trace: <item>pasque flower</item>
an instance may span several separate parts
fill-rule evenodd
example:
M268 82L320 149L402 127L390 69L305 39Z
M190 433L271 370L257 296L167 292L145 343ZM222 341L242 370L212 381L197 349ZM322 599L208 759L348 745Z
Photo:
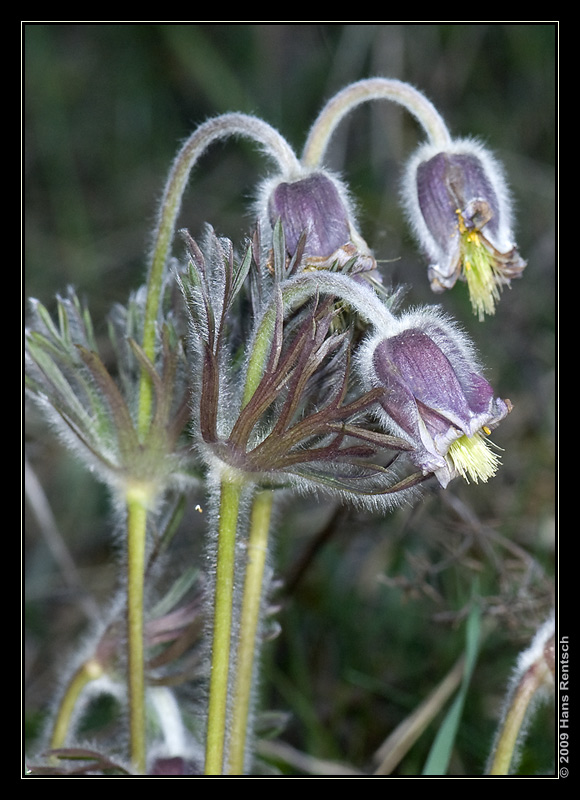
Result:
M368 246L356 229L353 213L346 189L343 183L326 171L317 168L311 172L306 169L304 175L294 180L275 179L267 183L262 190L267 216L267 227L272 231L279 219L284 232L288 262L293 266L292 272L301 268L344 269L352 273L376 269L376 262Z
M432 144L422 146L409 163L404 184L404 198L410 222L431 263L429 267L429 277L432 289L437 292L453 287L458 278L467 282L473 309L481 320L485 314L493 314L503 286L521 275L526 263L520 256L513 239L511 216L511 203L501 167L486 149L472 140L454 140L443 150Z
M459 474L468 480L486 481L495 474L499 460L486 438L511 409L510 401L497 398L491 386L485 379L470 344L456 326L438 312L430 308L404 314L387 332L379 332L368 338L361 351L359 363L369 385L383 388L379 398L380 416L388 431L414 444L409 457L425 474L434 473L443 488Z

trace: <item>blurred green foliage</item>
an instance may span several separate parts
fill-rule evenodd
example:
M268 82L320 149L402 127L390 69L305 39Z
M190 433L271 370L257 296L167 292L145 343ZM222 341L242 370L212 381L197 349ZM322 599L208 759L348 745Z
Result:
M264 706L290 711L290 722L281 737L303 752L368 770L378 746L445 674L462 651L464 623L477 577L486 632L449 773L482 774L512 663L551 607L555 566L554 494L555 188L555 72L556 26L549 24L57 24L24 25L24 87L25 293L54 308L53 296L72 282L87 299L96 322L144 279L150 234L165 177L180 142L206 117L233 110L256 113L281 131L299 152L310 124L325 100L345 84L373 74L399 78L418 86L436 104L454 134L480 136L504 162L516 203L518 244L528 266L523 278L505 292L495 317L481 324L472 317L463 287L436 299L428 289L425 264L410 238L398 204L398 182L402 164L418 142L416 124L398 108L379 104L361 107L345 121L332 143L329 166L344 174L360 206L362 232L380 260L386 280L409 284L408 303L440 302L472 333L497 393L512 400L515 410L493 438L504 450L501 474L486 486L453 485L444 493L433 490L419 506L379 519L304 500L281 508L275 542L275 571L288 587L278 618L283 632L265 651ZM109 529L108 500L101 488L77 468L32 414L28 424L27 453L88 596L102 603L115 588L117 545ZM84 632L85 619L78 593L55 556L37 509L27 517L25 544L27 588L26 669L27 717L33 733L59 682L60 658ZM248 201L268 164L247 143L216 144L195 169L180 221L196 237L206 221L238 243L249 230ZM553 770L553 710L543 709L545 724L536 724L522 767L528 774ZM398 775L420 774L440 716L399 766ZM322 531L326 534L302 573L296 567ZM190 558L187 532L180 542L180 558Z

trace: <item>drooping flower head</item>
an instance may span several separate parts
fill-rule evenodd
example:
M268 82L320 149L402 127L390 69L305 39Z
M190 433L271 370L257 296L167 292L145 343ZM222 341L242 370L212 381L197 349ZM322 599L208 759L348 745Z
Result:
M379 332L370 337L362 348L359 363L369 385L383 388L383 394L379 399L381 419L390 432L405 439L415 446L409 457L426 474L432 472L444 488L452 478L460 475L467 479L486 481L495 474L499 463L498 457L485 439L511 409L510 401L497 398L491 386L481 374L481 369L470 344L454 324L431 308L403 315L388 332Z
M306 170L297 178L282 175L268 181L262 186L258 203L258 213L262 220L262 228L272 232L279 219L283 229L288 263L294 259L293 268L299 270L307 268L343 270L354 273L376 270L376 262L367 244L357 230L351 205L346 188L342 182L326 171L318 169L312 171Z
M467 282L473 309L481 320L485 314L493 314L503 286L510 284L511 279L520 277L525 265L513 240L510 199L500 166L487 150L471 140L456 140L445 151L429 144L421 147L408 165L404 186L404 199L411 225L431 262L428 273L432 289L437 293L453 287L458 278Z

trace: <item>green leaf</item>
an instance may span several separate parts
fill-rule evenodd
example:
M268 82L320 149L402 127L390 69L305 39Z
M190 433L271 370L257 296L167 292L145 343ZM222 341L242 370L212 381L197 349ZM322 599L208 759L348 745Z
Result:
M481 623L480 607L475 602L466 623L465 663L462 684L454 701L437 733L422 773L426 776L446 775L458 729L469 685L477 657Z
M249 245L242 261L234 271L234 278L231 293L230 302L240 291L249 272L252 261L252 253L251 248Z

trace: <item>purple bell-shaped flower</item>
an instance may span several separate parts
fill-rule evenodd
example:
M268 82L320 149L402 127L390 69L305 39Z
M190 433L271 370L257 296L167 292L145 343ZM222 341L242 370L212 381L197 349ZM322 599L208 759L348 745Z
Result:
M268 182L262 190L265 205L266 227L272 230L279 219L283 229L288 261L296 257L294 269L329 269L354 273L376 270L376 262L368 246L357 230L347 191L342 183L327 172L315 171L306 174L295 180L276 180Z
M430 261L429 274L432 290L439 292L452 287L458 278L467 282L474 312L481 319L487 314L493 314L502 288L520 275L527 264L520 256L513 239L511 227L511 203L501 169L496 161L484 148L470 140L459 140L452 143L447 151L441 151L430 145L422 146L409 164L404 189L404 197L410 222Z
M376 334L364 344L359 362L369 384L383 388L383 394L379 399L381 419L390 432L405 439L415 446L409 457L424 473L433 472L444 488L452 478L459 476L476 481L486 481L495 474L500 461L486 438L511 409L510 401L497 398L492 388L482 375L470 345L454 325L431 309L408 314L399 320L396 328L389 335Z

